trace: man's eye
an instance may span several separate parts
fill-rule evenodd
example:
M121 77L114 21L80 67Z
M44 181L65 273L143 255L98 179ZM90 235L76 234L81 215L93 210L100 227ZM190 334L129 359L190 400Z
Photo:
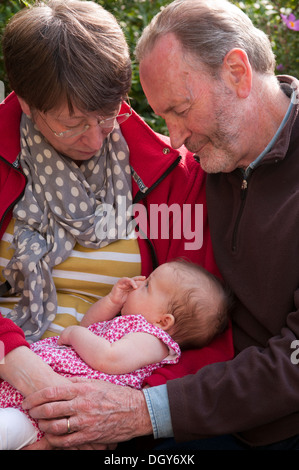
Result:
M189 111L189 108L186 109L182 111L177 111L176 114L181 117L183 117L187 115Z

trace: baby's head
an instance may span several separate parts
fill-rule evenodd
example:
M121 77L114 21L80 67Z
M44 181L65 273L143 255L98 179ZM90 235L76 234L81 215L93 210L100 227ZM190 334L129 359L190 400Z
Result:
M217 335L224 331L228 323L229 297L218 279L198 265L178 260L160 265L147 279L137 282L138 287L130 292L121 311L122 315L134 315L141 314L150 323L163 329L168 332L181 348L198 348L207 344Z
M216 336L224 332L228 325L228 315L230 307L231 299L229 294L216 277L196 264L178 260L166 264L173 269L173 275L170 281L173 285L173 295L169 301L168 306L168 313L173 315L174 319L173 325L169 328L168 332L179 345L182 349L193 348L199 348L207 345Z

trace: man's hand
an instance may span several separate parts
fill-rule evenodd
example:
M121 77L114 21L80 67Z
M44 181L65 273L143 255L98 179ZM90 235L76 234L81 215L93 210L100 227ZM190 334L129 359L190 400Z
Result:
M79 448L85 446L96 448L97 444L111 444L129 440L135 437L152 434L152 427L143 392L128 387L116 385L103 381L84 381L75 379L69 386L64 387L46 388L28 396L23 403L23 407L29 410L31 416L39 421L39 427L46 435L47 440L54 448Z

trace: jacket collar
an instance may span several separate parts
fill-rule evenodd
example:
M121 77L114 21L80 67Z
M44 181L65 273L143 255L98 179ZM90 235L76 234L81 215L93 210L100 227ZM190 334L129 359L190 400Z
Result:
M0 125L1 129L0 152L0 156L12 164L15 162L18 157L20 150L20 121L22 112L20 107L19 102L15 94L11 93L0 105Z
M275 135L263 151L248 167L245 171L245 178L247 178L253 170L261 164L274 161L276 162L285 158L290 143L293 125L298 114L298 105L296 106L297 101L296 97L299 92L299 82L291 77L287 76L278 77L282 88L285 93L290 99L290 103L287 111Z
M170 140L168 136L163 136L153 131L137 113L133 111L131 117L121 125L121 129L130 151L130 162L133 179L137 185L139 190L145 194L165 175L174 167L178 164L182 156L188 153L187 149L183 147L178 150L173 149L170 144ZM124 107L122 112L127 112ZM124 104L125 108L128 105Z

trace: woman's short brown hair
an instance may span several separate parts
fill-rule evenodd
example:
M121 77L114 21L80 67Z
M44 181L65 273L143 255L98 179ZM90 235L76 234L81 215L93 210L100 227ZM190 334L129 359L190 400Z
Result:
M91 1L69 0L50 0L44 3L37 3L33 6L22 10L11 19L4 32L3 47L6 70L12 89L33 109L46 112L67 102L72 113L74 105L84 111L99 111L104 115L111 114L126 96L131 86L131 64L129 50L123 33L114 16L99 5Z

